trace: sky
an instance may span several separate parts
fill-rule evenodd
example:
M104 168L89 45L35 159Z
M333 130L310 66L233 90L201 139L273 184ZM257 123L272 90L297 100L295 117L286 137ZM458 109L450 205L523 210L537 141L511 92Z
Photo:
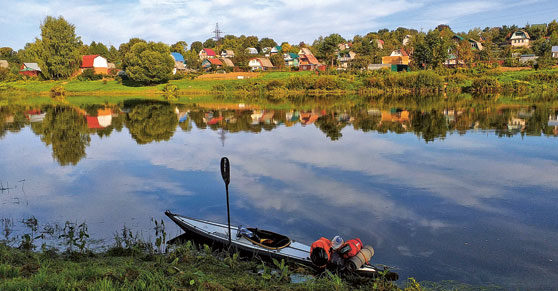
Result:
M17 50L40 35L40 24L46 16L62 16L76 27L76 32L86 44L95 41L117 46L133 37L171 44L184 39L188 44L197 40L203 41L211 37L217 22L224 34L243 35L255 35L260 38L270 37L279 43L286 41L296 44L302 41L310 43L320 36L338 33L347 38L385 28L392 29L404 27L427 31L441 24L449 24L454 31L465 31L477 27L547 23L558 16L558 4L553 0L493 0L489 1L469 0L444 1L438 0L325 0L318 1L300 0L262 0L250 1L228 0L89 0L64 1L59 0L0 0L2 15L0 19L0 47L7 46Z

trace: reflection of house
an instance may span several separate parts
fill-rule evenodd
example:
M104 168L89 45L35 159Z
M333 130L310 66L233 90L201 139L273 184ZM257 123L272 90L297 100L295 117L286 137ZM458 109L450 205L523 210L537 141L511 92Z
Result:
M14 121L14 116L12 115L8 115L10 116L6 116L4 119L4 122L8 124L9 123L13 123Z
M508 122L507 126L509 131L523 131L525 128L525 119L520 118L512 117Z
M528 33L524 30L519 30L514 32L511 36L509 40L512 47L528 47L529 45L530 37Z
M108 74L108 64L107 59L99 55L86 55L82 56L82 63L80 69L82 73L85 69L89 69L93 70L95 74Z
M23 63L20 69L19 73L22 75L28 76L31 77L38 76L39 72L41 72L41 70L37 63Z
M386 122L396 122L402 124L403 129L407 129L407 125L406 123L410 121L409 116L409 111L405 110L395 109L393 109L389 111L382 111L381 114L381 119L379 125L381 125Z
M42 122L46 115L46 113L42 113L40 109L34 109L32 110L26 111L25 114L26 118L32 123L37 122Z
M88 128L93 129L102 129L107 127L111 125L112 123L112 112L110 108L105 108L107 109L98 109L97 112L97 116L93 116L87 115L86 117Z
M558 126L558 114L557 114L553 116L551 114L549 117L548 126Z
M269 70L273 68L273 64L271 62L268 58L254 58L249 61L248 65L253 71L256 70Z
M325 115L325 111L317 112L313 112L315 111L311 112L300 113L300 121L302 125L309 125L315 122L320 117L324 115Z

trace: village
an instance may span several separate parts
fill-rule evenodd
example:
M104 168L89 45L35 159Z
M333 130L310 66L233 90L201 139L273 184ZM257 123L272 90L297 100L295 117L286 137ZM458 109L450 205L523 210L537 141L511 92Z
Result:
M181 41L168 47L174 64L172 70L175 80L190 73L211 73L275 71L347 71L351 72L381 70L397 72L445 67L450 68L467 68L480 65L494 67L518 68L522 69L550 67L558 61L558 24L554 21L549 24L531 25L522 29L511 27L501 27L471 30L467 33L453 33L448 25L440 25L427 33L402 28L392 31L385 30L367 34L365 37L357 36L348 41L337 34L318 38L311 46L302 42L296 45L284 42L279 45L272 39L266 38L226 35L222 37L217 23L215 36L203 42L195 41L188 50L187 42ZM84 52L79 59L79 69L68 75L70 79L84 73L90 77L98 74L97 79L107 76L126 76L126 65L123 60L128 48L135 43L143 41L139 39L131 39L128 44L122 44L117 50L113 45L109 48L102 44L93 42L89 45L81 45L79 51ZM17 52L9 48L2 48L0 58L0 78L5 81L30 78L47 79L53 78L42 74L41 64L23 50ZM20 77L14 76L16 71Z

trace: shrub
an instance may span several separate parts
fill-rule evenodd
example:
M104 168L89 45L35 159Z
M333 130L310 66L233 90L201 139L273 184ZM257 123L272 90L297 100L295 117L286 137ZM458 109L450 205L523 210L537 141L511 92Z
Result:
M501 85L499 81L495 78L489 77L482 77L478 78L475 78L472 83L471 88L476 92L486 93L487 92L496 92L500 90L501 89Z
M337 78L333 76L320 76L315 80L313 85L313 89L326 90L332 90L339 89L341 85L337 83Z
M55 85L50 89L50 93L52 98L64 98L66 93L64 86L60 85Z
M78 76L78 80L84 81L89 80L99 80L103 78L103 75L99 74L95 74L94 70L92 69L86 69Z
M279 80L270 80L265 86L267 90L272 90L276 88L281 88L285 86L284 82L283 82Z
M307 89L307 79L299 76L293 76L288 79L286 83L286 87L289 89L298 89L300 90Z

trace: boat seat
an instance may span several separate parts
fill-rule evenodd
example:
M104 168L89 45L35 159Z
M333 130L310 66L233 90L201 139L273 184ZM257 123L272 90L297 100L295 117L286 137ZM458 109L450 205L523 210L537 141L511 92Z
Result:
M276 250L284 248L290 245L291 241L290 238L286 237L286 236L269 231L257 229L258 228L246 228L252 232L252 236L251 237L244 235L243 236L252 243L262 247L268 249Z

